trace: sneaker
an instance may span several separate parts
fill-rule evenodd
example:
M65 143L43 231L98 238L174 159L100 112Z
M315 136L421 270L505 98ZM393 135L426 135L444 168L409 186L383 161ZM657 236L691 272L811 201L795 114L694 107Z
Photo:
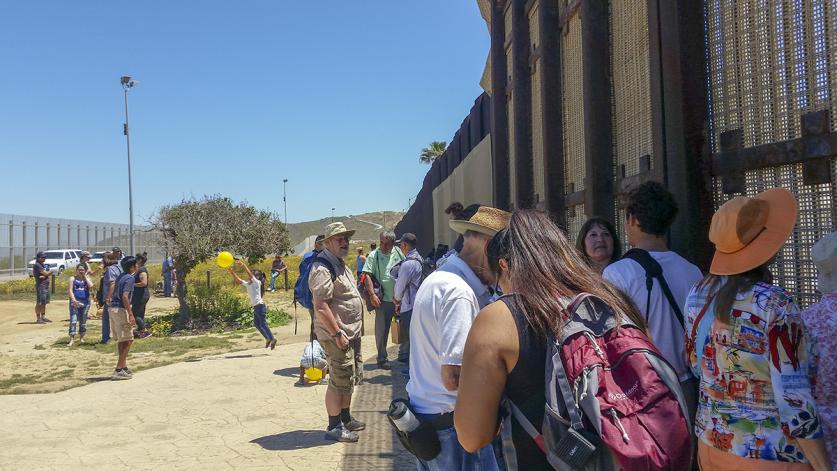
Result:
M299 387L306 386L307 383L306 382L304 379L300 379L294 383L294 386Z
M269 342L269 346L271 350L274 350L276 346L277 342L277 341L275 338L270 341Z
M103 345L107 345L109 342L109 340L101 340L99 343Z
M45 317L43 317L42 320L46 323L51 323L53 322L49 319Z
M325 432L325 439L341 442L353 443L358 441L358 434L345 428L343 425L339 425Z
M43 319L40 318L36 320L36 323L39 324L46 324L47 322Z
M124 370L116 370L111 377L112 380L128 380L132 378L132 377L129 373Z
M152 334L148 331L142 331L137 334L136 338L140 339L144 339L152 336Z
M267 340L265 346L265 348L271 347L270 346L271 341L269 340Z
M122 369L122 372L126 374L130 377L134 376L133 375L132 371L126 367Z
M388 370L392 369L389 363L390 362L384 361L382 362L378 362L377 365L379 369Z
M366 424L360 421L353 417L352 417L349 423L343 423L343 427L348 430L354 432L366 429Z

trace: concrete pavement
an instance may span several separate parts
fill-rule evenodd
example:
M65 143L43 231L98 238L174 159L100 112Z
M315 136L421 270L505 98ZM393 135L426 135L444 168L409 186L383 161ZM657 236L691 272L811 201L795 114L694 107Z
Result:
M216 356L139 372L129 381L94 381L89 385L53 394L0 396L0 469L278 469L303 470L414 469L413 457L405 451L393 434L384 414L394 396L404 396L404 379L397 373L374 369L374 337L363 338L363 349L370 361L365 365L365 383L357 388L352 408L353 414L368 424L367 430L360 432L360 442L353 444L334 443L324 440L324 429L327 422L324 407L325 385L294 387L304 344L279 345L274 352L261 349Z

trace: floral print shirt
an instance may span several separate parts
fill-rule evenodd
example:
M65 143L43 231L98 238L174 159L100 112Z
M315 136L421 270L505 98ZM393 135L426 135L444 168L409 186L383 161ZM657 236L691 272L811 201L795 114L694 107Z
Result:
M816 366L817 380L814 389L814 395L817 402L817 408L822 422L826 445L829 449L833 468L837 469L837 292L823 295L820 302L801 312L802 319L809 334L818 346Z
M813 439L822 437L822 430L812 392L812 372L809 368L813 346L805 329L797 307L783 289L766 283L757 283L750 291L738 294L733 302L729 326L714 315L714 303L706 310L702 322L695 326L696 335L693 343L691 338L696 319L709 298L727 280L720 276L720 284L700 283L691 290L686 303L686 319L687 353L692 370L700 381L699 402L694 432L705 444L740 457L766 460L807 463L797 439Z

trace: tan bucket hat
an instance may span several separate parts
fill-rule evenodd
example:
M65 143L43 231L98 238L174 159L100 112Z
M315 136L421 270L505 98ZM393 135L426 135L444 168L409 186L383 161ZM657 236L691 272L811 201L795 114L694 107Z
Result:
M463 234L468 231L472 231L488 235L493 237L498 232L502 230L508 226L511 215L510 213L496 208L485 206L481 206L473 216L466 220L462 220L456 219L449 221L450 228L458 233Z
M821 294L825 294L837 292L837 232L833 232L821 238L812 248L811 253L811 257L818 270L818 288Z
M762 265L773 257L781 248L792 232L797 218L797 202L792 193L782 188L774 188L761 193L753 197L738 196L724 203L713 216L709 232L709 238L715 246L715 253L709 272L716 275L734 275L746 272Z
M335 222L328 225L325 230L323 241L324 241L336 236L345 234L350 237L355 234L356 231L352 230L347 230L345 226L342 222Z

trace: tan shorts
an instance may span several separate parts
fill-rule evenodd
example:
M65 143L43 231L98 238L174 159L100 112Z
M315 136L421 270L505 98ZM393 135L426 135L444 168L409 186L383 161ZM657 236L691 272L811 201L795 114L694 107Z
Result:
M112 337L116 339L117 342L133 341L133 326L129 323L128 312L125 308L121 308L109 307L109 318L111 333Z
M320 340L321 345L325 351L329 369L329 388L338 392L352 394L354 385L357 384L362 373L362 361L360 357L360 337L349 341L349 347L345 351L339 348L333 340Z

